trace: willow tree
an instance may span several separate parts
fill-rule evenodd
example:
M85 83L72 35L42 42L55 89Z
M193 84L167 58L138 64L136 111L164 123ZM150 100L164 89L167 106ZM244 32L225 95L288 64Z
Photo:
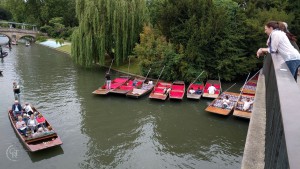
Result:
M149 20L146 4L146 0L114 0L116 1L108 0L76 0L76 14L79 21L79 27L73 32L72 39L72 56L77 64L85 66L90 66L95 63L98 63L102 65L105 63L105 55L115 59L115 63L119 64L126 61L139 37L139 33L141 32L143 24Z

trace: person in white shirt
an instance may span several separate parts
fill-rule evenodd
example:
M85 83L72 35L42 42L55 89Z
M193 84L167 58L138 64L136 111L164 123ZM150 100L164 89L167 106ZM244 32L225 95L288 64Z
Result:
M37 128L38 123L33 114L29 117L31 118L27 121L27 125L31 130L32 135Z
M228 96L226 95L222 102L223 103L222 108L225 109L229 106L230 101Z
M250 107L254 102L255 101L250 101L250 98L246 98L248 99L244 102L243 109L241 110L245 111L249 111Z
M27 128L26 125L21 116L18 116L18 121L16 123L16 127L18 131L22 134L27 137L26 130L27 132Z
M30 116L33 114L33 111L30 105L28 104L30 103L25 103L24 109L26 113Z
M195 92L195 91L192 87L189 91L190 94L194 94Z
M208 90L207 88L209 94L215 94L216 89L217 90L215 86L212 84L209 88L208 86Z
M258 58L267 52L268 53L277 53L281 55L288 67L292 75L297 82L297 71L300 66L300 54L292 45L287 36L285 32L279 30L279 22L273 21L269 21L265 26L265 33L270 36L269 37L267 41L268 47L266 48L259 48L257 52L257 56Z

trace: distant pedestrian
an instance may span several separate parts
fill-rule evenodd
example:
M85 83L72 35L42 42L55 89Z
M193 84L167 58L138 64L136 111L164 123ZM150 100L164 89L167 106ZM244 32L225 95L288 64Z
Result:
M20 86L15 82L13 82L13 89L15 100L18 100L19 104L21 104L20 99Z

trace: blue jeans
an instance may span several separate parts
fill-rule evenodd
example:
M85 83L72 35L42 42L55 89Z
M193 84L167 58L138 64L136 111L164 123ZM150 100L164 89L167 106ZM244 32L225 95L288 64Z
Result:
M285 62L290 70L291 73L295 80L297 81L297 71L300 66L300 60L289 60L291 61L287 61Z
M26 136L26 134L27 128L26 128L22 130L21 129L17 129L19 132L25 136Z

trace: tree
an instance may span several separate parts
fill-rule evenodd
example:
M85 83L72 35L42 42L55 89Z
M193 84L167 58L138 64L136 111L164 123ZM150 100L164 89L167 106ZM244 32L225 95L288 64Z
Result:
M145 0L120 0L116 1L106 0L78 0L76 3L76 12L79 22L79 27L74 32L72 36L72 56L77 63L86 66L90 66L95 63L104 64L106 54L111 58L115 58L117 65L126 61L134 46L138 39L138 37L144 23L148 22L147 8Z
M176 49L172 43L168 42L158 29L155 29L148 25L149 26L144 26L143 31L140 35L140 43L135 46L134 51L134 55L138 57L140 61L140 65L142 74L145 75L151 67L152 70L151 73L151 77L158 78L161 70L165 65L165 68L161 78L165 80L169 80L180 79L183 75L180 73L184 72L185 68L182 64L184 57L182 51Z
M194 74L193 72L200 72L205 69L209 74L211 78L217 78L219 73L223 79L230 80L234 78L238 75L244 74L255 68L257 60L253 57L246 56L247 45L243 41L245 37L245 30L241 27L245 18L246 18L236 2L229 0L177 0L179 1L166 0L158 10L157 19L158 26L166 37L176 46L182 45L184 53L184 58L181 66L188 65L188 69L180 71L183 79L188 78Z
M12 15L11 12L5 9L0 7L0 20L8 20L12 19Z

